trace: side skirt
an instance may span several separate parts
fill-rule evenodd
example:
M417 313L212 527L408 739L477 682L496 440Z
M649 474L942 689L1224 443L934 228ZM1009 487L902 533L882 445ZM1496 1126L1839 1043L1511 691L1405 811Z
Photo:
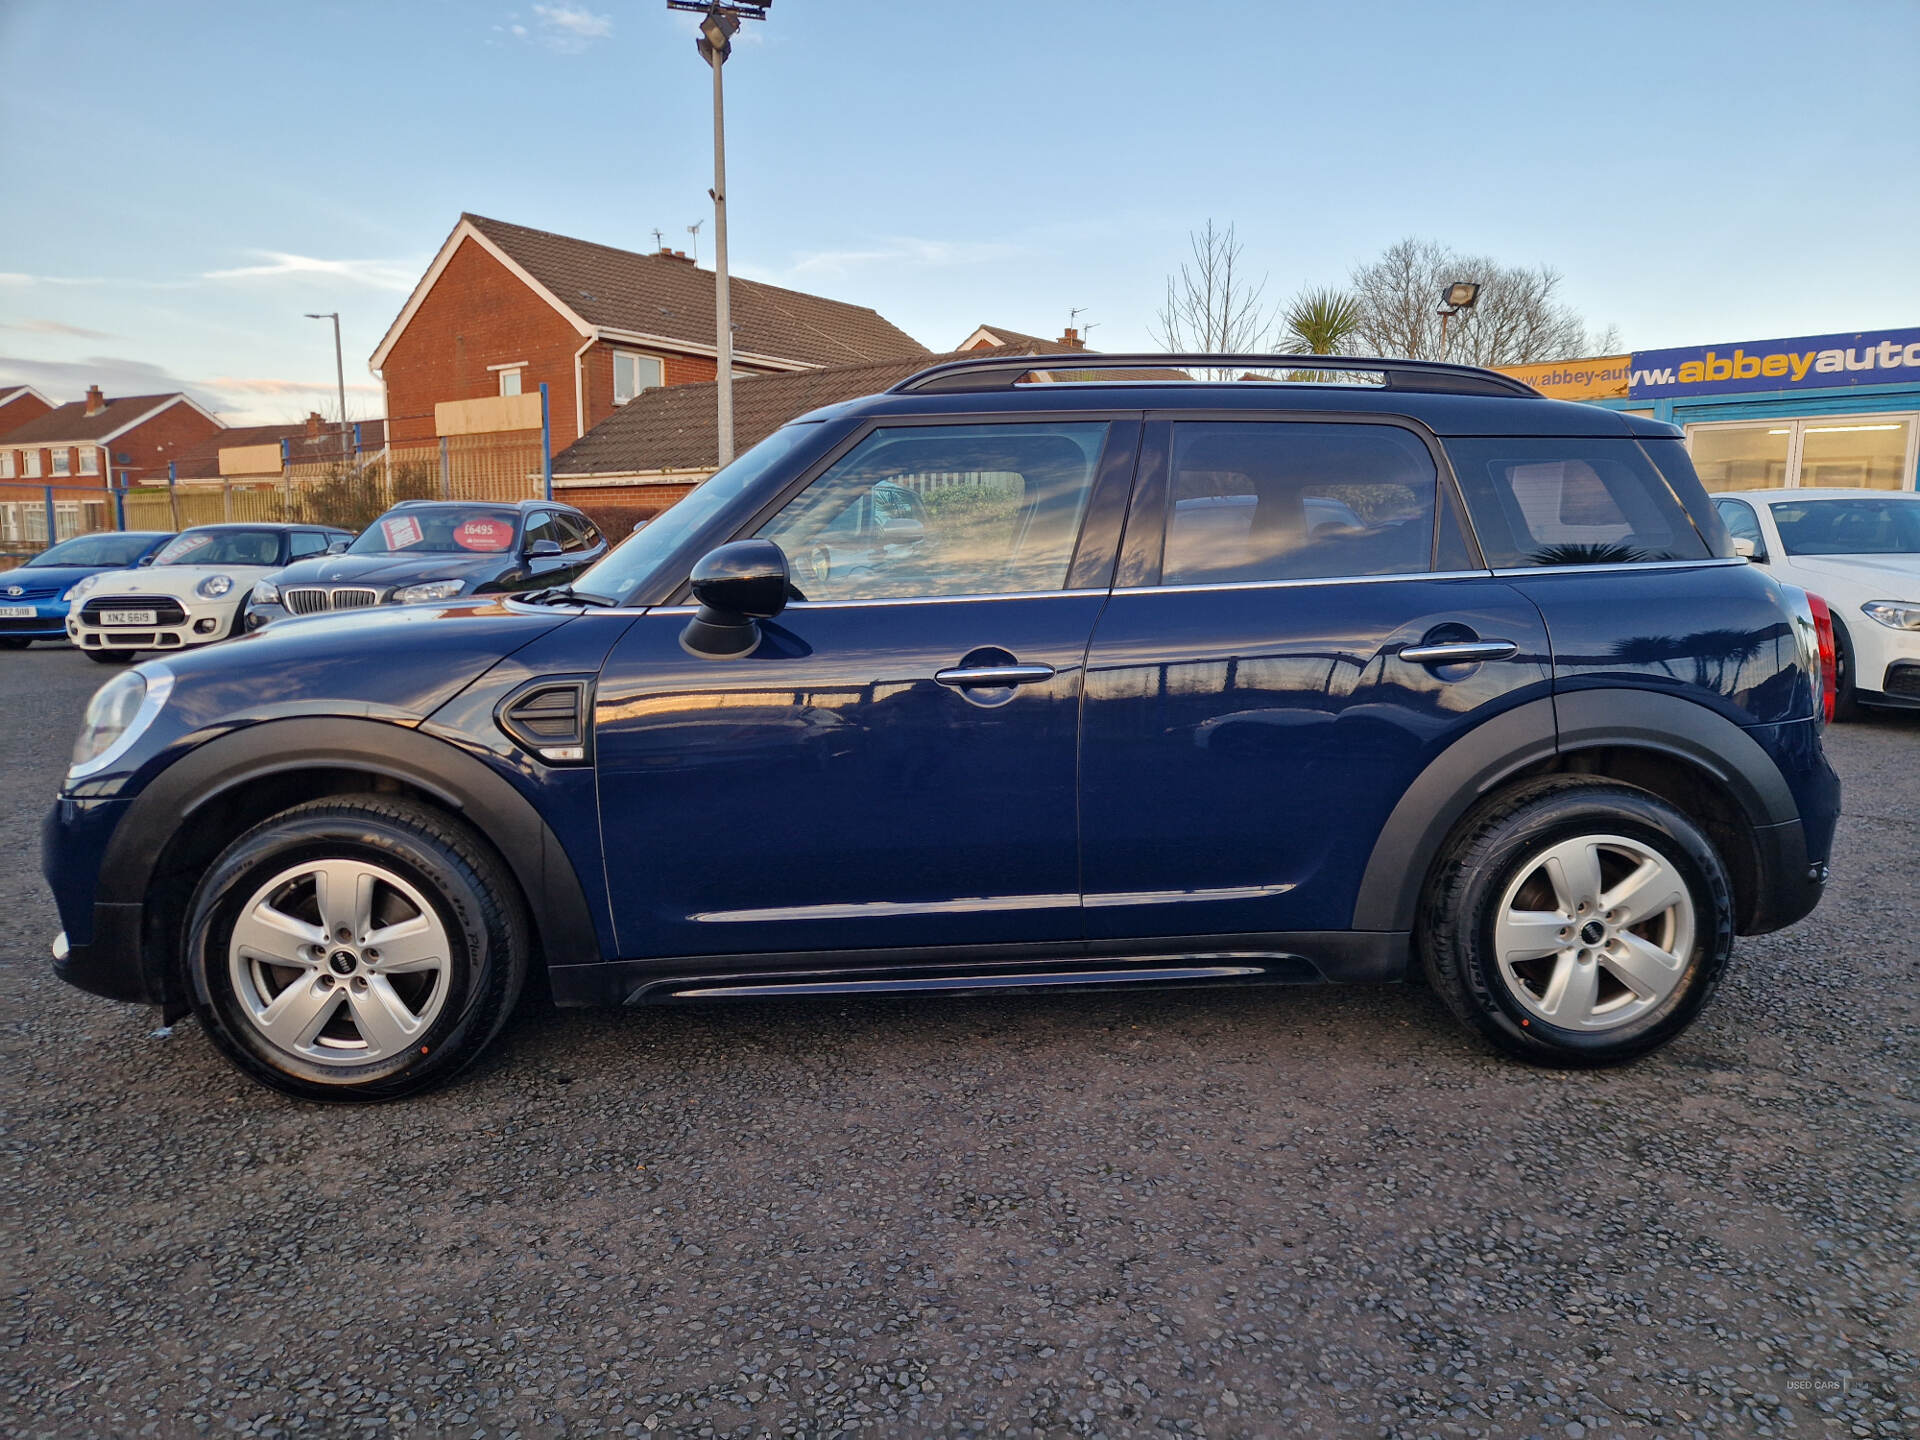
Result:
M1403 978L1411 948L1407 931L1165 937L1091 945L1082 943L686 957L549 967L550 985L556 1005L652 1005L793 995L843 995L990 991L1025 992L1066 987L1102 989L1248 984L1303 984L1393 981Z

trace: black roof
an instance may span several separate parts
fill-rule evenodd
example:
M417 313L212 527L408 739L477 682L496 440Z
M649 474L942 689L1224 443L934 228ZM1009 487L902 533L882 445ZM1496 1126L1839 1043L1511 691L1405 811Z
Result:
M321 522L213 522L183 527L179 533L190 531L228 531L232 530L263 531L324 530L350 535L355 532L340 526Z
M534 509L556 508L581 513L567 501L540 499L503 500L444 498L426 498L397 501L391 510L442 507L454 508L479 506L510 509L525 513Z

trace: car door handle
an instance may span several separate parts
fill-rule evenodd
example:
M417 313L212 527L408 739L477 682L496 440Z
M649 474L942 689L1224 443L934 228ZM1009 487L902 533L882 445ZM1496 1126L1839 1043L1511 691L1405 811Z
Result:
M1007 664L1001 665L947 668L937 671L933 677L937 683L954 687L988 686L1001 687L1041 682L1052 679L1057 672L1053 666L1041 664Z
M1506 659L1516 654L1519 648L1516 642L1504 640L1473 640L1404 647L1398 653L1402 659L1422 665L1441 665L1474 663Z

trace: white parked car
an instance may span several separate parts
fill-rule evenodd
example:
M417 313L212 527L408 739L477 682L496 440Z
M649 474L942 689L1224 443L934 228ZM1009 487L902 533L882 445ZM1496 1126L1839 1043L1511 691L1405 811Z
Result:
M1837 650L1836 718L1845 718L1860 704L1920 708L1920 494L1831 488L1736 491L1712 497L1741 551L1785 581L1823 597L1832 609Z
M143 650L175 650L217 641L234 633L241 607L256 583L296 560L344 547L353 537L350 531L319 525L233 523L198 526L183 531L138 568L104 572L83 579L68 592L67 634L72 644L100 663L124 663Z

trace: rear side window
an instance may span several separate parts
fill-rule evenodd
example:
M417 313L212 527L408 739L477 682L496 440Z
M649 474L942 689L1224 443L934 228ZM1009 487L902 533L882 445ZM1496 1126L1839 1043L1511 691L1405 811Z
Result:
M1432 457L1418 437L1396 426L1286 422L1193 422L1174 425L1161 581L1164 585L1250 582L1427 572L1433 566L1437 477Z
M1499 568L1707 559L1731 553L1730 541L1689 469L1685 477L1699 493L1700 511L1717 542L1711 545L1667 475L1631 439L1541 439L1469 438L1448 441L1446 445L1488 565Z

